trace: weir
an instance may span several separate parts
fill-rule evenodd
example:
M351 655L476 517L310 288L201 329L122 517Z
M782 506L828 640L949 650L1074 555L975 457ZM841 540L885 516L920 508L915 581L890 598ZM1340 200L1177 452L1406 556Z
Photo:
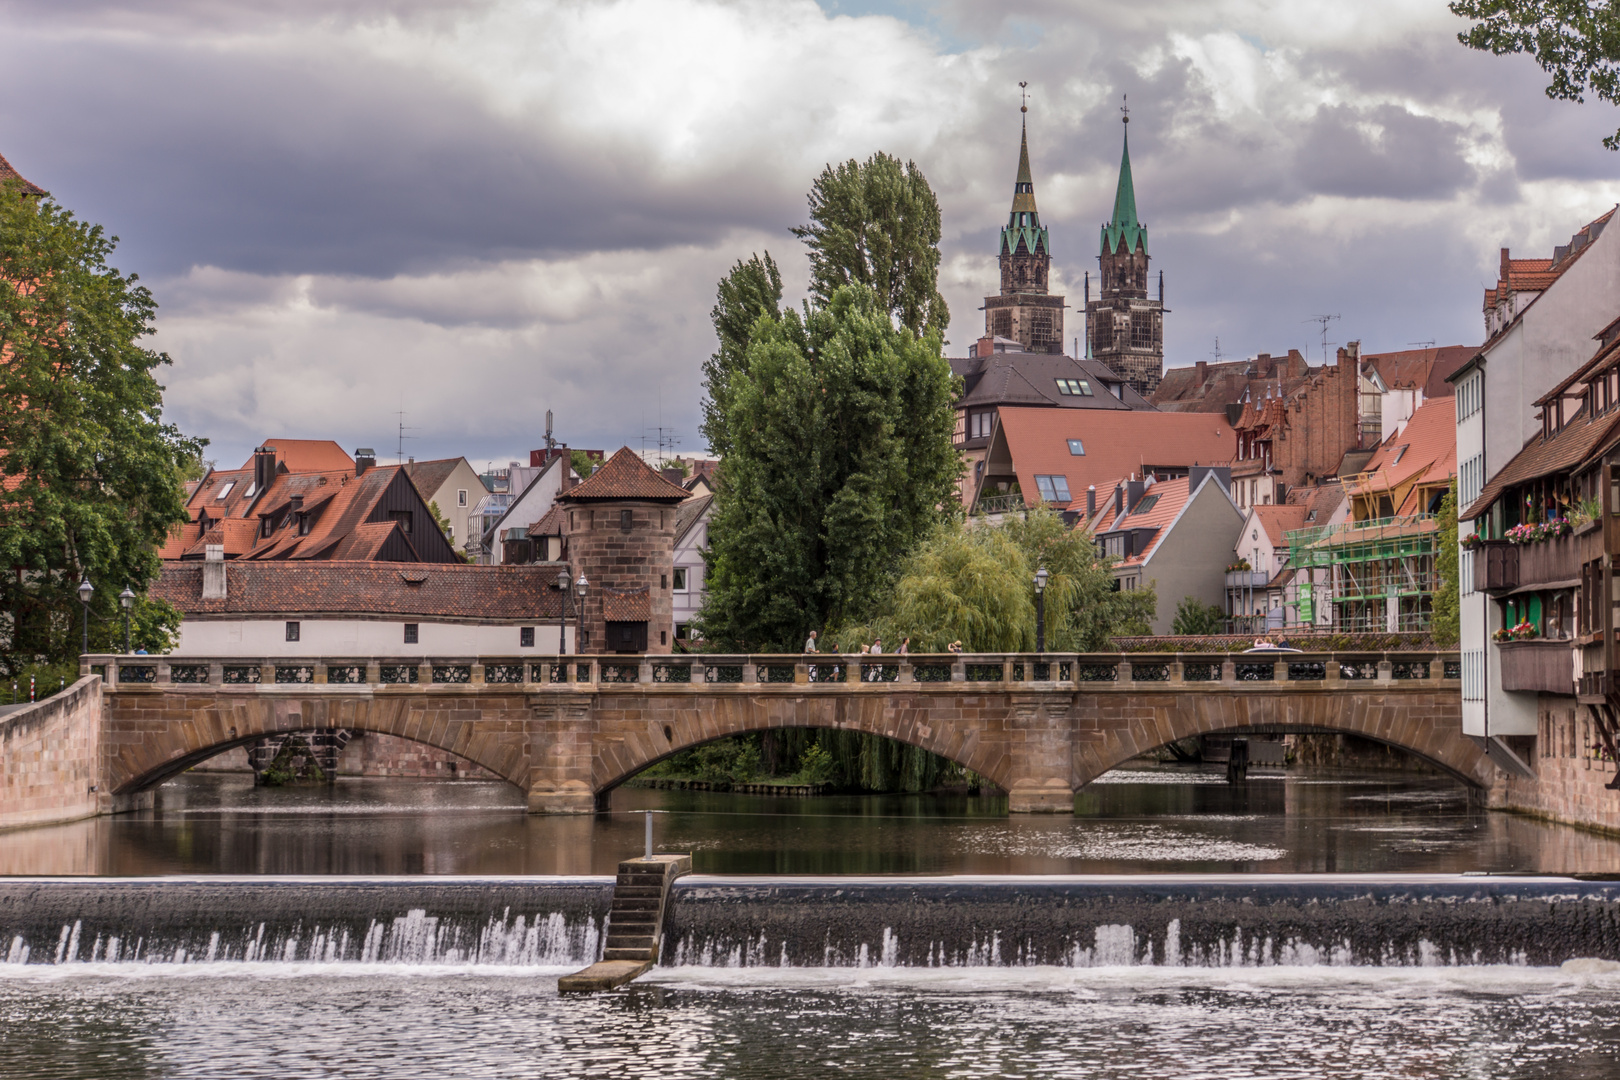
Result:
M1620 882L1563 877L1173 875L1144 877L938 878L683 878L671 885L656 963L662 966L850 968L871 967L1344 966L1557 965L1577 957L1620 961ZM315 879L11 879L0 883L0 952L9 964L293 962L576 967L602 960L614 879L594 878Z

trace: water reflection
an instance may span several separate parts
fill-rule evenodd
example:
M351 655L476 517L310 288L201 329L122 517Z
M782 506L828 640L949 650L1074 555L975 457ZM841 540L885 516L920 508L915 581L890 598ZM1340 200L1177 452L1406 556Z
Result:
M163 786L155 811L10 833L0 845L0 873L134 875L197 873L292 874L605 874L642 846L642 809L655 809L658 846L693 852L696 870L711 873L835 874L1239 872L1612 872L1620 868L1620 842L1574 829L1481 809L1452 780L1397 772L1252 772L1249 784L1229 787L1217 769L1167 767L1115 771L1079 793L1075 816L1006 816L1003 798L954 796L842 796L813 799L625 789L613 793L609 812L587 817L529 817L519 793L502 783L343 779L329 788L255 789L247 776L189 774Z

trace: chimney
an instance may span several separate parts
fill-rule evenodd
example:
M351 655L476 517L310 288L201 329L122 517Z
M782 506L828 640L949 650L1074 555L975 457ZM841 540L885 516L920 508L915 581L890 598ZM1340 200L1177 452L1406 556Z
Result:
M976 344L975 353L975 357L986 357L992 355L994 351L993 338L989 336L985 336L978 339Z
M272 446L261 446L254 451L254 490L256 495L262 495L274 480L276 466L276 449Z
M1510 260L1509 248L1504 247L1500 249L1500 276L1501 282L1505 285L1509 283Z
M368 470L375 467L376 463L375 451L371 448L358 448L355 453L355 473L357 477L362 476Z
M1086 514L1088 521L1096 515L1096 490L1095 485L1089 485L1087 490L1086 501Z
M1124 490L1122 486L1116 484L1113 495L1113 511L1114 525L1117 529L1119 521L1123 514L1123 508Z
M1351 366L1354 371L1359 372L1359 341L1351 341L1346 348L1340 351L1339 366Z
M297 513L301 511L305 497L301 494L294 494L289 497L290 508L292 512Z
M1206 361L1200 360L1195 363L1196 379L1200 386L1206 381L1208 365Z
M227 598L227 579L223 544L210 544L205 546L205 558L203 566L202 600L222 600Z
M661 474L666 480L679 486L684 485L686 477L680 468L665 468L660 470Z
M1143 481L1133 479L1126 482L1126 505L1132 512L1140 502L1145 490L1145 485Z

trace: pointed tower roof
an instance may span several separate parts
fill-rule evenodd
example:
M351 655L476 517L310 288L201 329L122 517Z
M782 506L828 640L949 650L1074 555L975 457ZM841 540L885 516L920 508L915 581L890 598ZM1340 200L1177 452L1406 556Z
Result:
M1 154L0 157L0 185L9 180L19 181L23 195L44 196L46 192L20 175Z
M1127 251L1147 250L1147 230L1138 222L1128 144L1128 125L1129 119L1128 114L1123 119L1126 126L1115 204L1111 221L1102 228L1102 253L1118 253L1123 239Z
M1049 253L1049 231L1040 225L1034 192L1027 139L1027 104L1020 110L1026 114L1021 126L1021 147L1012 205L1008 222L1001 234L1001 253L1015 253L1022 244L1025 251Z

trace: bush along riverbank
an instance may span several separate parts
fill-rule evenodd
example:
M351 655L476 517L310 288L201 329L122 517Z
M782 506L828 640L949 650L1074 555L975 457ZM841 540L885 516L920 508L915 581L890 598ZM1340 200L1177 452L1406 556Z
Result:
M977 792L988 787L974 772L928 751L879 736L858 732L818 729L785 729L723 738L675 753L636 776L628 786L671 786L675 783L697 790L744 791L784 794L819 794L837 792L880 793L918 793L949 789Z

